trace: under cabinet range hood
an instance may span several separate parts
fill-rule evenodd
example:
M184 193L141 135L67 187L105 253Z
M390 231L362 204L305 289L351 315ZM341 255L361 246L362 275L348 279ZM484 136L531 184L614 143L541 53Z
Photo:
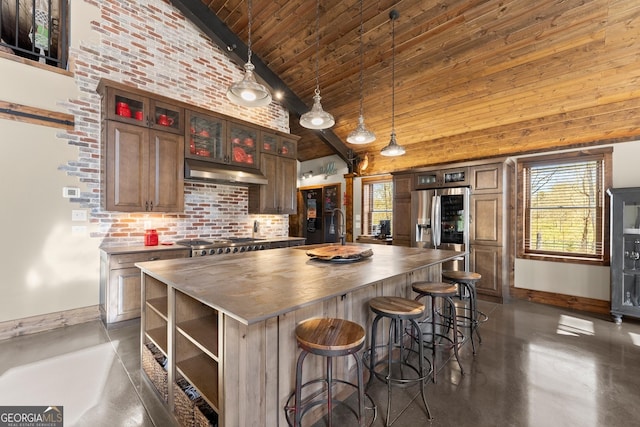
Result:
M191 159L185 159L185 180L190 181L200 181L224 183L240 185L254 185L252 184L265 185L268 183L268 179L257 170L253 171L241 170L224 165Z

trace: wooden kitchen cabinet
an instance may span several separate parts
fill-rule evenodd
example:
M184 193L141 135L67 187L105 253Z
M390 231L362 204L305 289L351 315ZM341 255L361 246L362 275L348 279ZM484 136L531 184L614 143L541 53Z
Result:
M178 249L150 250L132 252L116 253L106 249L101 251L100 266L100 312L104 323L108 324L140 317L141 301L141 290L140 271L134 264L138 262L189 257L189 249L185 248Z
M285 137L263 132L261 141L262 151L260 159L260 170L267 177L268 183L264 185L253 185L249 187L249 199L248 210L250 214L297 214L297 163L295 156L297 140L292 137ZM269 138L276 135L276 139L265 139L265 136ZM287 147L284 154L282 154L282 147ZM265 149L265 142L269 146Z
M140 212L182 212L184 207L184 107L165 98L103 79L97 87L102 99L102 151L101 156L103 175L101 180L102 184L102 205L106 211Z
M496 302L500 303L509 298L509 285L512 275L514 262L510 240L511 233L507 226L513 216L513 211L509 202L513 183L513 167L503 161L489 164L473 165L470 169L472 192L470 199L470 269L482 275L482 279L476 283L478 294Z
M269 154L273 154L284 157L296 159L297 157L297 139L293 137L281 135L274 133L263 131L260 136L260 148L262 153Z
M502 193L503 175L503 164L501 163L488 164L490 165L476 166L471 168L471 182L474 194L498 193Z
M393 190L394 194L393 201L393 220L392 231L393 245L406 246L411 246L411 229L412 225L410 220L411 216L411 193L414 183L414 174L393 175Z
M102 113L104 119L122 122L138 126L148 127L166 132L180 134L184 133L184 108L180 107L161 97L153 97L149 93L131 88L124 89L118 84L102 80L98 86L98 91L102 97Z
M105 209L109 211L140 212L179 212L184 210L184 138L180 135L114 121L107 121L105 132L105 145L103 158L105 174L103 182L103 204Z

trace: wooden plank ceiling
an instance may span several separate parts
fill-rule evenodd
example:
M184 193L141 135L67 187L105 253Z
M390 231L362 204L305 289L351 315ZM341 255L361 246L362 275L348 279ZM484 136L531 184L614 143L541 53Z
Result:
M359 156L368 155L370 165L365 174L387 172L428 165L549 150L554 148L587 146L600 142L624 141L640 136L640 1L624 0L365 0L363 8L364 113L366 126L376 134L378 140L365 146L346 144L346 137L356 126L359 113L360 0L320 0L320 55L316 55L316 0L252 0L252 52L300 98L310 107L315 87L315 60L319 61L319 81L323 108L334 116L337 124L330 130ZM247 42L247 5L245 0L201 0L240 40ZM398 142L407 149L406 156L385 159L378 153L389 141L392 119L391 88L391 23L388 13L394 8L401 14L395 25L396 55L395 100L395 125ZM299 127L297 114L291 114L291 133L300 135L299 160L304 161L335 153L314 131Z

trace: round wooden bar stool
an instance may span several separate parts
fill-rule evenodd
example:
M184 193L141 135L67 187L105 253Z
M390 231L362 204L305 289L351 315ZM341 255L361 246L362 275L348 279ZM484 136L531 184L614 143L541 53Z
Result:
M365 426L365 386L363 378L363 363L358 351L363 347L365 338L365 331L359 324L346 320L334 318L312 318L304 321L297 325L295 332L297 342L302 351L298 358L296 368L296 386L285 407L285 412L288 424L299 427L306 412L316 406L326 404L328 426L333 426L333 404L344 404L356 415L359 426ZM352 355L356 361L357 379L357 384L341 379L334 379L333 374L333 357ZM320 355L326 358L326 377L302 382L303 362L308 354ZM350 407L344 402L336 400L333 395L336 382L355 388L358 394L358 406L357 411ZM324 382L324 391L319 393L314 388L308 401L303 402L302 392L305 387ZM375 414L375 406L367 395Z
M376 315L372 323L370 341L372 346L364 353L365 365L370 371L370 375L367 387L371 384L374 377L386 383L388 390L387 408L385 426L389 426L392 390L392 386L408 386L419 383L421 388L421 394L428 418L432 419L425 392L425 383L431 372L431 362L425 358L420 328L416 320L423 317L425 308L423 304L413 300L399 297L388 296L390 297L376 297L368 301L370 308ZM379 321L386 318L390 320L387 344L377 344L377 330ZM414 339L408 339L409 347L405 347L407 343L406 337L417 336L417 349L413 349ZM378 360L378 353L383 353L386 348L386 358ZM418 355L417 361L409 361L410 355ZM409 328L409 336L405 332L405 327Z
M488 316L478 310L477 303L477 297L476 282L480 280L482 276L478 273L474 272L458 271L443 271L442 276L443 280L458 284L459 288L459 296L462 300L468 297L470 306L466 311L470 315L458 316L464 319L469 323L470 335L474 356L476 353L476 348L473 333L477 335L479 344L482 342L478 329L479 324L488 320Z
M430 342L432 350L432 360L433 382L437 383L437 346L446 346L454 350L455 358L460 368L461 374L464 375L464 370L459 358L458 350L460 346L464 341L464 337L458 329L456 311L456 307L453 298L458 292L457 286L453 284L445 283L419 281L412 284L412 289L419 295L414 299L417 301L424 297L430 297L431 301L431 311L430 315L431 331L424 334L432 336ZM443 302L442 312L438 314L437 307L437 298L441 298ZM438 315L441 319L440 323L435 319ZM445 309L449 311L449 315L444 313ZM442 341L437 343L439 337ZM439 326L440 332L437 331Z

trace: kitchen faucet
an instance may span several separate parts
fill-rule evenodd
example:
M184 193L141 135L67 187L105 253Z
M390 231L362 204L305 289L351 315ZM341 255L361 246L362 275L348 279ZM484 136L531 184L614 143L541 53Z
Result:
M334 218L336 211L340 213L342 218L342 226L340 229L341 233L340 237L341 245L346 245L345 237L346 219L343 211L339 208L336 208L332 210L332 212L331 221L329 229L329 234L335 234Z

